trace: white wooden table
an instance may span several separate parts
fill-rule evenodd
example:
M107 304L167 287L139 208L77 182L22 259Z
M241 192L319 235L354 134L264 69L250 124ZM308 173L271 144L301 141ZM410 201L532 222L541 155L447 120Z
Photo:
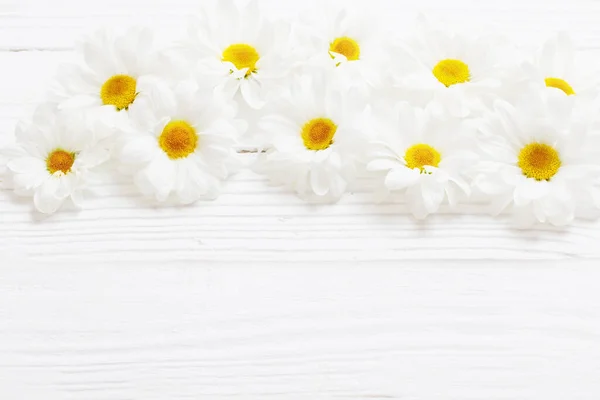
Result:
M477 400L598 400L600 396L600 223L578 222L566 230L540 228L524 232L508 229L506 222L481 215L478 206L467 207L473 215L438 215L423 223L414 222L398 204L373 205L359 189L336 206L309 206L247 171L232 179L219 201L182 208L143 208L127 180L98 188L99 196L82 212L64 212L44 219L31 212L31 203L0 190L0 400L344 399ZM175 36L181 20L202 0L66 0L0 0L0 146L12 141L16 120L29 116L61 62L71 59L74 40L97 26L151 23L164 38ZM404 30L418 8L435 16L498 26L525 46L535 46L556 29L568 30L577 43L583 60L600 62L600 2L596 0L507 0L499 2L476 0L368 0L374 10L381 10L382 20ZM293 15L300 9L317 7L319 1L264 0L264 8L274 15Z

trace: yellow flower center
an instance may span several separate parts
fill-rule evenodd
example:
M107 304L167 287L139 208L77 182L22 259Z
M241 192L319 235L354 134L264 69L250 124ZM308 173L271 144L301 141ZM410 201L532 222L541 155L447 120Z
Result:
M518 165L526 177L535 179L539 181L546 180L550 180L558 171L561 166L561 162L558 151L548 145L534 142L527 145L521 149L518 158Z
M158 139L159 145L163 151L167 154L169 158L174 159L184 158L188 156L196 150L198 142L198 136L195 130L191 125L184 121L170 121L164 128Z
M232 63L239 70L247 68L246 77L257 71L256 64L261 57L255 48L247 44L232 44L223 51L222 57L223 61Z
M575 93L572 87L564 80L559 78L549 77L545 79L545 83L547 87L550 87L562 90L566 95L574 95Z
M441 157L440 153L434 148L426 144L416 144L407 149L404 157L407 167L411 169L419 168L423 173L425 165L426 166L438 167Z
M470 81L470 73L468 65L459 60L453 59L445 59L437 63L437 64L433 69L433 75L443 84L447 87L449 87L455 84L464 83Z
M115 75L108 79L102 86L100 94L103 104L115 106L118 110L127 109L134 101L137 95L136 88L136 79L127 75Z
M333 142L333 138L337 130L337 125L329 119L325 118L317 118L309 121L303 126L301 134L305 147L310 150L326 150Z
M354 39L347 37L341 37L335 39L330 45L329 51L340 54L346 57L347 61L354 61L359 60L360 56L360 47L358 43Z
M60 170L63 174L69 173L74 163L75 159L75 153L70 152L60 149L56 149L50 153L46 160L47 170L52 174Z

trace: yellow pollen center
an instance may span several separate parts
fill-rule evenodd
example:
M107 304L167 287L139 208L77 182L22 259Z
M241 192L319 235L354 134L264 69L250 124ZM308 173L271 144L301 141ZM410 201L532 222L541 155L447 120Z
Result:
M464 83L470 81L470 73L468 65L459 60L453 59L445 59L437 63L437 64L433 69L433 75L443 84L447 87L449 87L455 84Z
M75 161L75 154L61 149L56 149L50 153L46 160L47 170L52 174L58 171L60 171L65 174L69 173Z
M305 147L310 150L326 150L333 142L333 138L337 130L337 125L329 119L325 118L317 118L309 121L303 126L301 134Z
M564 80L559 78L549 77L545 79L545 83L547 87L550 87L562 90L566 95L574 95L575 93L572 87Z
M257 71L256 64L261 57L255 48L247 44L232 44L223 51L222 57L223 61L232 63L239 70L247 68L246 77Z
M136 79L127 75L115 75L108 79L102 86L100 94L103 104L115 106L118 110L127 109L134 101L137 95L136 88Z
M329 51L340 54L346 57L347 61L354 61L359 60L360 56L360 47L358 43L354 39L347 37L341 37L335 39L330 45Z
M535 179L539 181L546 180L550 180L558 171L561 166L561 162L558 151L546 144L538 143L533 142L527 145L521 149L518 158L518 165L526 177Z
M441 157L440 153L434 148L426 144L416 144L407 149L404 157L407 167L411 169L419 168L423 173L425 165L426 166L438 167Z
M196 150L198 142L198 136L195 130L191 125L184 121L170 121L164 128L158 139L159 145L164 152L172 159L178 159L187 157Z

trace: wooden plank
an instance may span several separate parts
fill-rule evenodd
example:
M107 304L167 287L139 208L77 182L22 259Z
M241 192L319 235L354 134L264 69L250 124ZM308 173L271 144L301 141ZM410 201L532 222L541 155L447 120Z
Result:
M294 264L240 262L228 265L218 262L195 264L157 261L149 258L140 264L120 263L108 268L82 262L40 265L35 267L1 265L0 276L0 393L4 399L86 400L141 399L326 399L349 398L474 400L495 399L595 400L600 392L600 311L597 287L600 271L593 263L508 263L454 262L366 263L350 267L347 263L331 262L293 268Z

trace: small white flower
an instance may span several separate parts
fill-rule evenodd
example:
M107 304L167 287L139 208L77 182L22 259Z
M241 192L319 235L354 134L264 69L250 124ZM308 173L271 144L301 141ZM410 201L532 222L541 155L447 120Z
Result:
M375 21L371 20L363 13L335 7L325 2L318 11L312 10L301 17L299 22L295 27L300 44L298 52L302 54L303 68L327 68L335 70L331 76L340 88L356 87L365 92L381 84L381 75L387 63L385 56L386 48Z
M344 93L333 89L328 84L329 80L322 76L301 76L291 86L291 91L277 104L278 110L275 114L263 117L259 123L259 127L272 147L259 160L255 170L268 176L273 183L286 186L308 201L336 201L345 193L348 185L356 176L358 157L364 150L364 123L366 103L358 93L348 92Z
M458 117L472 116L473 112L484 111L486 102L496 97L501 87L504 69L503 60L504 43L491 37L474 34L460 33L432 26L421 16L417 21L417 28L414 36L398 44L393 52L390 73L395 84L413 104L425 107L432 100L444 111Z
M222 180L226 179L235 167L236 159L235 141L241 132L243 125L234 120L236 110L233 104L213 95L213 91L191 81L181 82L173 90L164 82L157 83L150 96L138 100L138 107L130 111L130 119L134 133L124 136L120 144L119 158L124 169L129 169L134 175L134 181L143 195L155 197L157 201L163 202L171 198L177 203L188 204L201 199L213 199L218 196Z
M600 208L600 193L598 175L600 171L600 139L593 127L598 108L591 114L589 104L583 104L574 96L568 97L558 91L526 92L514 106L504 101L496 101L494 113L489 113L481 125L479 145L484 155L476 185L483 192L493 197L492 212L496 215L509 207L518 225L526 227L538 222L560 226L568 224L576 217L587 217L589 212Z
M30 124L18 124L16 132L17 143L8 162L7 167L14 190L18 195L33 196L35 208L42 213L53 213L69 198L77 207L82 205L84 191L93 177L93 169L108 159L108 152L100 146L95 146L96 138L94 128L98 124L87 124L79 116L60 113L53 104L45 104L38 107Z
M278 87L278 82L286 73L290 66L285 57L288 50L289 28L286 24L273 22L262 19L257 0L252 0L244 7L237 6L234 0L218 0L215 9L202 8L198 16L193 18L188 28L188 35L180 47L184 55L183 65L187 70L191 66L201 72L214 75L218 91L232 97L240 91L244 100L251 108L261 109L270 91Z
M440 119L432 116L431 111L415 108L407 103L400 103L387 118L383 120L379 132L379 138L370 145L368 170L378 172L382 183L389 192L400 192L405 194L408 209L417 218L424 218L437 211L442 203L446 200L452 207L470 194L470 183L469 174L477 163L477 155L469 149L468 128L456 118L448 117Z
M597 70L592 70L589 65L582 65L577 58L575 49L570 37L564 33L560 33L547 40L537 53L532 64L529 65L531 77L539 88L544 86L561 91L567 95L589 96L593 98L598 92L599 81L597 77Z
M110 118L117 124L125 123L127 111L135 108L137 99L144 96L153 86L153 77L164 64L160 62L154 45L152 31L148 29L132 29L119 33L107 30L100 30L85 38L78 46L78 51L82 56L82 62L62 66L56 80L50 90L50 98L58 103L59 109L76 109L95 120L101 119L105 121Z

